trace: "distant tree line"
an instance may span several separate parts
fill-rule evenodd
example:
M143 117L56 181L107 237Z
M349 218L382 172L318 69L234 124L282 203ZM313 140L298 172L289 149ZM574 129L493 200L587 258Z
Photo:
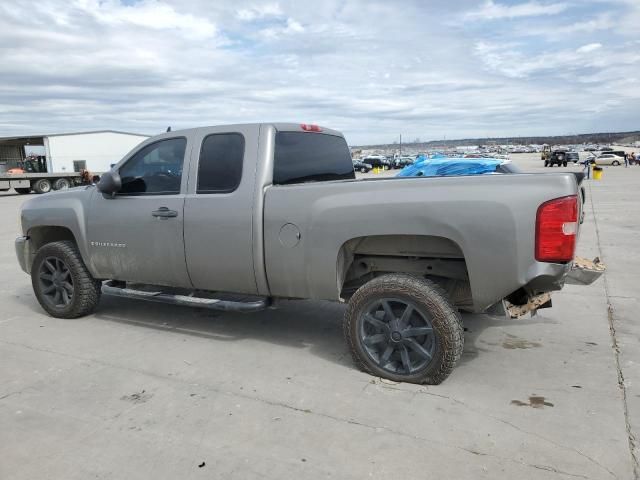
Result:
M578 134L574 135L552 136L513 137L491 138L478 138L446 140L438 140L423 142L409 142L405 145L418 149L439 148L450 146L463 146L486 145L494 144L501 145L509 144L514 145L546 144L555 145L592 144L631 143L635 141L640 141L640 131L634 131L630 132L602 133ZM391 144L369 145L363 145L357 146L364 148L376 148L380 149L389 148L393 148L397 142Z

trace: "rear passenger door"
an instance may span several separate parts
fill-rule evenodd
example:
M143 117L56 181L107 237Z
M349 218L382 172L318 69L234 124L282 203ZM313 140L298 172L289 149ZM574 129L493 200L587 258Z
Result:
M253 260L253 233L252 229L255 174L258 144L259 128L239 125L231 127L216 127L200 130L195 143L199 148L193 148L188 191L185 201L184 216L184 236L187 267L193 286L198 289L252 294L257 292Z

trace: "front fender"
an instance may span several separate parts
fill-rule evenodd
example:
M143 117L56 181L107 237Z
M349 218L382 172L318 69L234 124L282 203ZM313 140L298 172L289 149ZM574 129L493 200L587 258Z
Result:
M85 264L91 273L95 274L90 259L86 234L87 214L87 208L90 203L91 196L95 193L95 188L90 186L49 193L32 198L23 204L20 214L23 235L29 237L37 228L46 227L61 227L69 230L72 234Z

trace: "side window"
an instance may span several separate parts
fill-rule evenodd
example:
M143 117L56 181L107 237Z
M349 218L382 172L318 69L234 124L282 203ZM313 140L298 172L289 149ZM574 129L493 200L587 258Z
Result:
M200 194L221 193L228 193L233 191L240 185L245 144L244 137L238 133L225 133L223 134L213 134L204 138L202 145L199 160L196 192Z
M122 183L122 187L119 194L124 195L162 195L179 194L180 190L186 144L186 138L171 138L148 145L131 157L119 170Z

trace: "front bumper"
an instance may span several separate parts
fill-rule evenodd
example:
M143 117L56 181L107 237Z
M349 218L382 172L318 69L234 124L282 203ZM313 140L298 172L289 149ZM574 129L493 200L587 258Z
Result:
M15 245L16 255L21 268L25 273L30 274L30 248L29 237L25 236L18 236L15 241Z

